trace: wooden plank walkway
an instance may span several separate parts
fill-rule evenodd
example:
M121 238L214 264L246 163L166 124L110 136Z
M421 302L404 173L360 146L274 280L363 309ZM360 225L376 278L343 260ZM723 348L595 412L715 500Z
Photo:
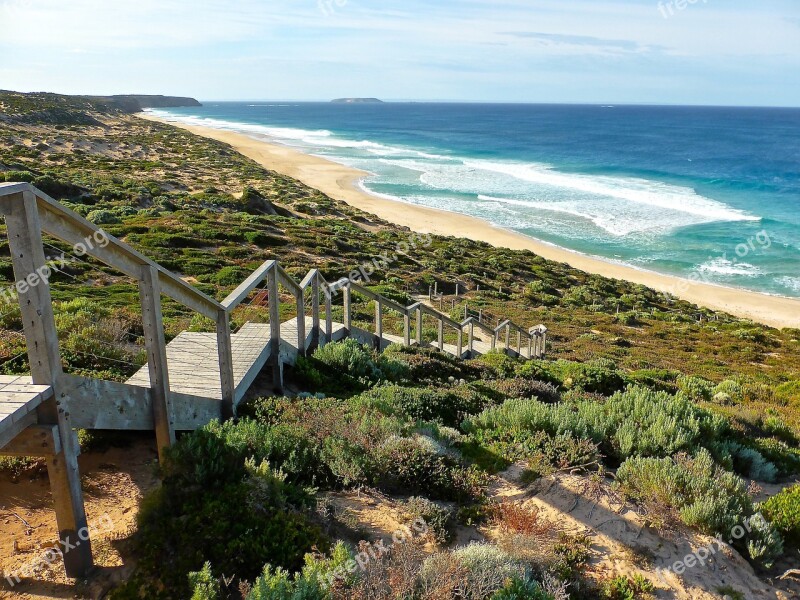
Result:
M34 385L30 376L0 375L0 449L7 444L23 430L36 422L36 408L53 395L53 387L42 385Z
M217 339L216 333L182 332L167 345L166 349L170 388L173 392L220 400L222 396L221 391ZM244 394L267 363L271 349L269 324L247 323L231 336L234 377L238 400ZM281 356L292 363L298 353L297 321L293 319L281 324ZM146 364L125 383L142 387L150 387L148 365ZM344 324L332 323L333 340L342 339L345 335ZM313 320L306 317L306 349L310 348Z

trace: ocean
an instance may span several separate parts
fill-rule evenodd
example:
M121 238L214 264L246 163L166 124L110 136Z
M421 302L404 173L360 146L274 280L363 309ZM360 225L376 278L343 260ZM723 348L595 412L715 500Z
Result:
M209 102L200 107L151 111L167 119L232 130L277 142L372 173L361 184L367 191L388 198L474 216L557 246L636 268L777 295L800 297L800 109L639 106L410 103L352 104L276 102Z

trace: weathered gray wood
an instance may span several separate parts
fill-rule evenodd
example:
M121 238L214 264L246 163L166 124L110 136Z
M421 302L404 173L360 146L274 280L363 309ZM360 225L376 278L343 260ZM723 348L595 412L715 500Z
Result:
M234 416L236 411L235 400L235 392L236 388L234 371L232 343L229 320L229 313L225 309L217 311L216 318L216 328L217 354L222 411L224 418L230 418Z
M244 301L252 291L262 283L270 271L276 268L277 264L273 259L265 262L257 269L229 295L223 300L222 304L229 312Z
M3 450L8 444L12 443L14 439L29 427L34 425L39 421L35 410L13 419L4 416L0 416L0 423L2 427L0 430L0 455L3 455Z
M438 325L438 348L440 351L444 351L444 320L439 318Z
M32 384L54 386L56 396L37 408L39 424L57 426L62 443L62 451L48 459L48 471L61 543L77 539L77 533L87 527L87 523L77 461L79 446L67 411L63 409L58 383L63 374L49 285L46 274L46 262L42 241L42 227L36 197L32 191L26 191L21 194L5 197L0 204L5 215L11 256L16 280L25 280L31 283L25 290L18 287L19 302L31 370ZM67 574L72 577L82 577L93 567L90 539L72 551L63 554ZM38 273L41 277L35 286L29 278Z
M332 315L332 300L330 291L327 285L323 283L323 290L325 297L326 322L325 337L325 343L328 343L332 341L333 324Z
M147 353L151 394L156 440L159 456L159 461L163 463L164 451L175 442L175 433L172 421L172 412L168 368L161 307L161 295L157 268L144 264L139 282L144 338Z
M297 313L296 320L298 347L299 351L302 355L306 355L307 348L305 327L306 327L304 294L301 292L296 298L296 309Z
M459 358L463 358L463 332L460 328L457 334L457 351L456 356Z
M273 384L276 391L281 393L283 389L283 376L282 365L280 359L281 328L280 315L280 301L278 289L278 281L276 272L273 268L267 276L267 283L269 298L270 334L271 353L270 358L271 366L273 374Z
M423 313L422 309L418 306L416 313L416 340L418 345L421 346L423 337Z
M0 455L23 457L39 457L59 454L62 450L60 438L57 425L35 425L26 428L13 439L10 443L0 447Z
M382 303L379 297L375 302L375 329L378 349L382 349L383 340L384 336L383 331L383 308Z
M163 293L176 301L205 316L213 319L220 304L155 263L123 242L112 236L37 190L36 194L43 230L61 240L74 245L83 244L82 249L85 253L135 279L139 278L141 266L147 264L157 267ZM102 243L85 243L102 234Z
M410 318L408 313L403 313L404 325L404 333L403 342L404 346L411 346Z
M73 424L75 428L116 430L149 431L154 429L151 391L144 380L142 385L121 383L87 378L71 375L64 375L61 390L67 399L65 403L66 408L71 414ZM172 391L173 424L176 431L191 431L206 424L213 419L221 418L221 403L219 399L209 398Z
M319 279L317 271L315 269L313 277L311 281L312 311L313 345L317 345L321 342L320 319L320 310L319 295L320 291L319 286Z
M352 326L352 305L351 288L347 286L342 289L343 297L343 313L344 327L348 334L348 336Z

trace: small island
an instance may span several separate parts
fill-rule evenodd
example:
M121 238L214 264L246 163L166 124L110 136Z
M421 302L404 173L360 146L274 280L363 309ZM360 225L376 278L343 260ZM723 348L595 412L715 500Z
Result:
M332 103L347 104L379 104L384 102L377 98L341 98L339 99L332 100Z

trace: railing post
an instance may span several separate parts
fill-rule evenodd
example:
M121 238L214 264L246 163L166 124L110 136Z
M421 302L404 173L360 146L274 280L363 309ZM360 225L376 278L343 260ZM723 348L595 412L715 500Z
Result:
M444 321L440 318L438 322L438 348L440 351L444 351Z
M468 339L468 343L469 357L473 359L474 353L474 322L470 322L469 327Z
M305 357L307 348L306 346L305 315L305 297L304 290L300 290L300 292L296 298L297 325L298 345L298 352Z
M377 347L378 351L382 351L383 339L382 312L382 305L379 298L375 298L375 322L377 343Z
M325 343L329 343L332 342L333 321L332 320L332 297L330 287L323 283L324 288L323 292L325 296L325 307L326 311L325 328Z
M319 292L319 279L316 273L313 278L311 286L312 302L312 345L317 346L320 341L320 315Z
M233 368L232 345L229 321L229 315L226 310L222 309L217 311L216 324L216 328L221 389L222 407L222 416L226 419L231 418L235 416L235 382Z
M457 336L457 356L459 359L463 358L463 328L459 328Z
M283 389L282 367L280 359L280 301L278 287L278 279L277 268L273 267L269 272L267 276L267 284L269 300L270 334L270 341L271 347L270 358L273 374L273 384L275 391L281 393Z
M521 351L522 347L521 334L521 330L517 328L517 354L522 357Z
M492 335L491 342L491 349L493 352L496 348L497 342L497 338L498 334L495 330Z
M529 332L528 355L529 359L533 358L533 334Z
M404 320L404 346L410 346L411 344L410 320L410 316L407 311L403 314Z
M510 349L510 336L511 326L509 322L506 326L505 331L505 346L507 355Z
M421 347L422 345L422 340L423 318L423 310L420 305L417 310L416 323L416 337L417 345Z
M346 285L343 290L343 316L345 333L348 338L350 335L352 321L351 304L352 299L351 296L351 289L349 285Z
M167 359L161 307L161 296L158 269L151 265L142 265L142 276L138 281L142 308L142 319L149 375L154 425L159 456L159 462L163 463L165 449L171 446L175 441Z
M16 282L28 282L28 287L17 286L19 303L33 384L54 386L54 398L37 408L38 423L42 425L57 425L61 441L61 452L47 457L47 468L56 516L59 540L64 547L73 548L70 552L63 552L66 575L75 578L82 578L91 570L93 563L90 539L83 540L79 547L74 544L79 532L88 532L77 458L80 452L77 437L72 427L65 397L59 390L59 381L63 374L49 283L50 270L47 266L43 248L41 224L35 194L31 191L10 195L0 200L0 207L6 218L7 234ZM34 286L34 274L38 277Z

